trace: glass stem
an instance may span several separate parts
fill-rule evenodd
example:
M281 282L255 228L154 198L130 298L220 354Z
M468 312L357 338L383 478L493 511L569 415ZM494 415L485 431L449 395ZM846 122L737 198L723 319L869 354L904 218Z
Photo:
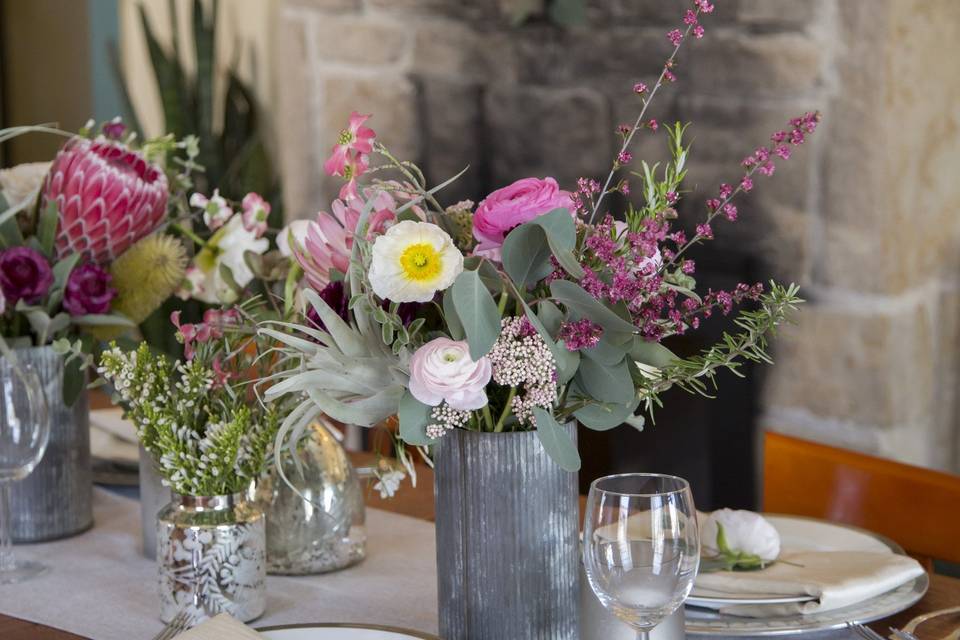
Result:
M0 573L5 572L12 571L15 566L13 551L11 529L10 488L9 482L4 481L0 481Z
M649 640L650 635L650 631L646 629L642 630L638 630L637 633L637 640Z

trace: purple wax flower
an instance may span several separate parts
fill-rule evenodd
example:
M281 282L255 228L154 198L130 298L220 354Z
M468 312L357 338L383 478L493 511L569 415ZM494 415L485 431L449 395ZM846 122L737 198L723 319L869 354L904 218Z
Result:
M47 259L39 252L31 248L23 246L9 248L0 253L0 285L7 304L14 305L21 299L30 304L35 303L45 296L53 282L53 274Z
M109 286L112 276L102 268L92 263L87 263L74 268L69 275L65 290L63 304L64 308L72 315L104 314L109 312L112 299L117 295L117 290Z

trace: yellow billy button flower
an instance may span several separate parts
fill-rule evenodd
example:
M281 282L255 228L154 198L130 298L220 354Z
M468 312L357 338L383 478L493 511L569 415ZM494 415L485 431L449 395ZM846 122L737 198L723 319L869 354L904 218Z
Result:
M381 298L397 302L429 302L437 292L448 288L463 270L463 257L447 233L434 224L422 222L402 221L377 238L373 246L369 277L374 293Z

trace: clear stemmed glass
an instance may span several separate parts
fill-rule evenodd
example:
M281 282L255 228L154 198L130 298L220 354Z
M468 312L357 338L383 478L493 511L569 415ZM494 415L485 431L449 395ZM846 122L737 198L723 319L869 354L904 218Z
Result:
M605 608L638 633L638 640L647 640L650 630L680 607L691 591L699 564L699 536L696 512L688 481L674 476L636 473L609 476L597 479L591 484L585 513L583 552L585 569L591 588Z
M23 479L30 474L42 458L48 442L50 429L47 399L35 369L29 364L3 356L0 360L0 584L18 583L30 578L45 570L44 565L33 561L16 559L13 553L11 531L10 486L12 482Z

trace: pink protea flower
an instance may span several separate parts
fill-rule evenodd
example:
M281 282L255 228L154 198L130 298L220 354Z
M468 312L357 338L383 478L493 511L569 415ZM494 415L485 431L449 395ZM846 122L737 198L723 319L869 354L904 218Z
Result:
M157 228L165 216L168 197L168 180L160 168L146 161L142 155L113 140L74 138L58 152L43 185L42 207L55 200L59 210L59 221L56 242L56 261L72 253L78 253L98 264L109 263L120 255L131 245Z
M291 246L294 255L303 269L308 284L317 291L322 291L330 281L330 272L332 268L343 273L348 272L353 243L353 236L360 218L363 202L358 198L348 204L341 200L335 200L331 205L332 214L322 211L318 213L317 218L308 225L302 246ZM378 192L369 219L368 237L382 233L388 224L396 219L394 211L396 207L394 199L385 192Z

